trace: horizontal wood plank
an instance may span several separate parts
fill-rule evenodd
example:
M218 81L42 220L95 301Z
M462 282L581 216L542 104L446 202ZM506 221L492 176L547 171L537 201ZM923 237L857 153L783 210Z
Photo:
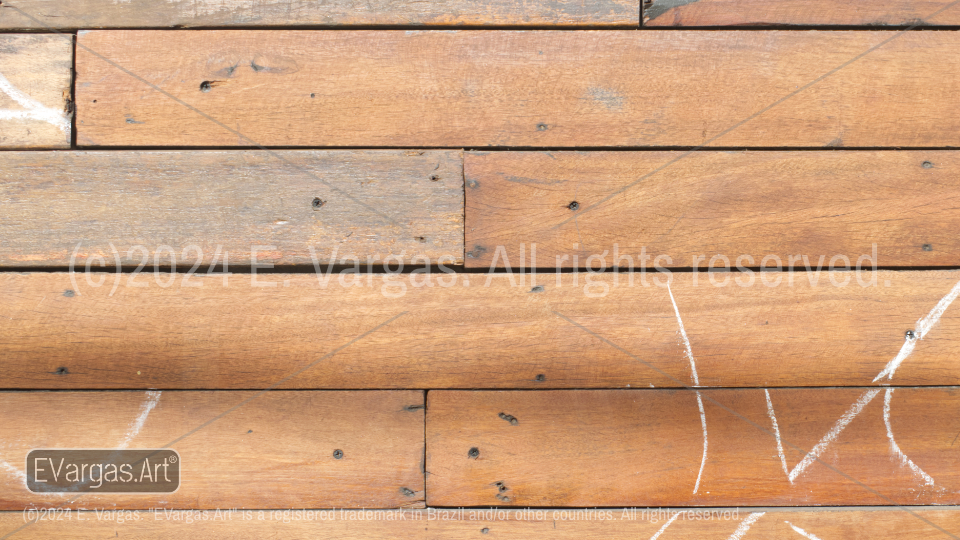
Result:
M586 267L589 259L592 267L613 267L618 256L626 255L619 265L679 267L759 267L796 257L798 266L803 266L803 255L816 266L822 256L825 266L855 264L862 255L866 267L960 265L960 240L951 232L960 228L960 188L954 180L960 159L951 151L855 152L470 152L465 157L467 267L486 267L524 264L550 268Z
M752 286L741 286L729 275L674 273L669 291L665 274L596 274L540 274L528 276L451 274L360 275L257 274L255 286L251 275L211 275L127 274L0 273L0 371L4 388L151 388L262 389L294 374L282 388L571 388L678 387L686 385L753 387L759 386L960 385L960 372L955 367L960 348L960 309L951 303L960 291L960 271L881 272L859 276L865 287L850 273L802 273L752 276ZM699 379L692 378L691 356Z
M862 538L864 533L874 540L937 540L960 534L960 511L955 508L912 507L908 511L870 508L792 509L763 508L657 509L643 515L644 509L621 508L607 509L551 509L497 516L488 509L464 509L462 515L451 509L411 510L398 514L374 514L362 511L264 513L262 521L257 513L228 513L229 519L189 521L179 513L145 513L132 520L109 513L91 511L72 514L71 519L50 519L24 524L22 513L0 513L0 534L17 531L11 538L24 539L70 538L80 540L105 538L113 535L123 538L193 538L201 540L247 537L267 537L281 539L332 537L342 540L390 539L399 537L428 540L471 539L482 533L509 539L631 540L651 538L661 529L673 539L726 539L743 525L749 534L748 539L802 538L797 529L821 539L850 540ZM713 512L710 519L704 519L704 512Z
M923 26L960 25L960 11L948 0L909 0L897 2L886 2L879 0L862 0L855 2L844 2L840 0L817 0L800 3L775 0L645 0L643 6L643 26L673 26L696 27L750 25L818 25Z
M427 504L433 506L505 505L510 506L699 506L956 504L960 499L960 459L953 444L960 429L960 388L915 389L835 388L831 389L711 390L432 391L428 395L427 438Z
M0 28L29 29L72 29L142 27L252 26L279 26L424 25L447 26L461 25L638 26L640 10L639 0L564 0L527 2L520 0L478 0L412 1L400 2L393 0L326 0L322 2L297 2L293 0L270 0L254 2L250 0L172 0L160 3L149 0L128 0L124 2L105 0L6 0L0 12Z
M4 441L0 465L0 509L17 511L31 505L71 508L181 509L252 508L390 508L423 506L423 393L418 391L350 392L200 392L150 391L94 393L0 393L0 440ZM179 491L154 495L106 493L32 493L26 489L24 465L29 450L40 448L162 448L168 446L180 454L181 476ZM334 450L342 450L341 458L334 458Z
M138 152L0 153L0 200L5 204L0 220L0 265L86 267L146 265L148 272L156 265L209 263L242 265L257 264L309 264L354 256L366 264L368 257L381 261L391 255L409 262L420 256L435 261L445 255L447 264L462 261L463 224L462 157L460 151L206 151Z
M85 146L277 146L604 147L709 146L740 147L960 147L960 114L951 97L960 93L960 57L942 53L960 47L960 35L954 32L735 32L727 31L651 32L621 31L573 32L458 31L448 32L358 31L92 31L79 33L77 57L78 144Z
M68 35L7 34L0 36L0 148L69 148L71 144L73 61L73 37ZM0 13L9 11L2 5Z

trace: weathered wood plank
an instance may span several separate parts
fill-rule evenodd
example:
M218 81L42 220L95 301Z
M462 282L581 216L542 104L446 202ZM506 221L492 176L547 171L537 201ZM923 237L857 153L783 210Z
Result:
M419 0L409 1L387 0L326 0L322 2L299 2L291 0L197 0L173 0L160 3L150 0L130 0L121 3L109 0L6 0L0 10L0 28L29 29L75 29L141 27L252 26L283 26L326 25L334 26L375 25L453 26L458 25L531 25L586 26L639 25L640 0L559 0L528 2L517 0Z
M17 511L31 505L73 508L183 509L274 508L386 508L423 506L423 393L418 391L350 392L202 392L151 391L94 393L0 393L0 437L4 442L0 466L0 509ZM168 445L180 454L181 478L178 492L153 495L107 493L32 493L26 489L24 463L31 448L161 448ZM334 450L342 450L341 458L334 458Z
M895 2L885 2L878 0L862 0L855 2L844 2L840 0L817 0L800 3L770 0L645 0L643 6L643 21L645 26L685 26L692 27L750 25L836 25L907 26L917 24L924 26L960 25L960 10L955 9L950 0L910 0Z
M863 147L960 146L960 112L952 100L960 91L960 57L943 53L960 47L960 35L954 32L760 32L694 31L681 33L621 31L567 32L454 31L447 32L353 31L91 31L78 34L78 144L85 146L148 145L432 146L453 147L700 146Z
M465 157L467 266L484 267L524 264L550 268L585 266L592 254L594 267L613 267L618 254L630 256L619 264L653 267L654 261L664 267L755 267L806 255L815 267L823 255L825 264L855 264L860 256L868 266L928 266L960 264L960 239L952 232L960 229L960 188L954 179L960 158L951 151L779 152L707 152L674 152L471 152ZM530 259L535 244L536 262Z
M72 514L71 519L46 519L25 526L21 513L0 513L0 535L16 530L16 539L72 538L77 540L100 539L114 535L123 538L192 538L203 540L248 537L287 539L332 537L343 540L408 538L417 539L474 539L480 533L508 539L600 539L631 540L651 538L661 529L673 539L727 539L750 517L747 539L802 538L794 527L820 538L851 540L868 537L877 540L941 540L949 534L960 535L960 511L955 508L912 507L909 511L869 508L655 509L644 515L644 509L553 509L519 513L515 510L499 516L488 509L464 509L462 516L449 509L409 510L397 515L403 519L371 518L371 513L362 511L281 513L265 512L261 521L258 513L228 513L229 519L188 521L184 516L172 513L138 513L140 519L123 519L129 516L91 511ZM710 519L703 518L706 512L714 512Z
M694 383L688 352L679 334L678 311L695 360L700 386L827 386L872 385L875 381L903 385L959 385L960 309L950 303L959 291L960 271L884 272L861 276L865 288L850 273L797 273L753 278L753 286L741 287L727 274L715 287L704 273L674 273L670 291L661 286L665 275L625 275L537 274L535 282L505 275L432 274L380 275L331 274L324 288L314 275L256 275L257 287L250 275L232 275L227 283L218 275L121 274L70 275L65 273L0 274L0 369L3 388L157 388L262 389L322 358L321 362L283 384L283 388L568 388L677 387ZM905 351L892 378L886 368Z
M512 506L697 506L956 504L960 499L956 487L960 478L960 459L953 444L960 429L960 388L916 389L835 388L831 389L786 389L762 390L705 390L433 391L428 394L427 439L427 504L441 506L505 505Z
M0 36L0 148L69 148L71 144L72 101L73 51L72 35L8 34ZM0 13L8 10L0 8Z
M0 200L5 204L0 220L0 266L75 266L133 265L177 262L188 267L196 262L242 264L310 264L353 255L365 263L369 256L381 261L392 254L408 262L420 256L434 261L447 254L447 264L462 261L463 224L462 157L460 151L401 151L139 152L0 153Z

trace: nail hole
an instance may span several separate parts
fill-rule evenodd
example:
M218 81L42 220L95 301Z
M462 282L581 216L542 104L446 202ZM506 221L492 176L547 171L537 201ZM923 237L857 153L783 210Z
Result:
M249 429L247 433L249 434L254 432L253 431L252 429L251 429Z
M544 374L538 374L535 378L536 381L538 382L542 382L546 380L546 378Z
M540 131L546 131L548 128L547 124L543 123L541 123L537 125L537 130Z
M60 375L65 375L69 374L68 368L64 367L60 367L56 369L55 374Z
M480 530L481 534L487 534L489 531L489 529L487 528L483 528Z
M411 496L415 494L415 492L406 487L402 487L399 492L405 496Z
M97 100L92 100L92 103L97 103Z
M572 211L576 211L580 208L580 204L576 201L573 201L566 207Z
M312 206L314 209L318 209L322 207L322 206L327 202L319 198L314 198L312 202Z
M472 459L476 459L479 457L480 453L479 449L477 447L473 447L469 449L468 453L468 457Z
M932 245L930 244L923 244L922 249L924 251L932 251Z
M419 237L415 237L415 238L418 242L425 243L425 237L421 236L417 236Z
M431 175L430 178L430 180L435 182L440 180L440 177L437 175Z
M474 189L478 187L479 185L479 183L475 180L470 180L468 181L467 182L467 186L470 188Z
M202 81L199 88L201 92L209 92L212 88L212 84L208 81Z
M924 161L922 164L922 167L927 169L932 168L933 168L933 166L932 162L928 161Z
M315 98L315 94L313 93L311 93L310 96L311 98Z
M333 457L338 460L343 458L344 455L342 450L338 449L335 449L333 453Z
M498 413L499 418L500 418L508 422L512 425L518 425L518 421L517 418L512 415L507 414L502 412Z
M916 338L916 335L914 330L909 330L905 332L905 338L911 340Z
M69 289L64 291L63 296L68 297L73 297L75 296L75 292L73 290L69 290Z
M537 285L532 288L529 292L532 293L540 293L544 292L545 288L541 285Z

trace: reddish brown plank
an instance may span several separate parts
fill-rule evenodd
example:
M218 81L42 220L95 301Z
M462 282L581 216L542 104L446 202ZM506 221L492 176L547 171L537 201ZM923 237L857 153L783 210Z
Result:
M960 146L960 114L951 96L960 93L960 57L943 53L960 47L960 35L954 32L772 32L500 31L413 32L391 31L249 31L92 31L79 33L77 56L78 145L87 146L147 145L166 146L272 146L603 147L708 146L743 147L935 147Z
M620 266L706 267L754 267L781 264L804 268L803 256L814 266L856 264L861 256L866 267L960 265L960 241L953 232L960 227L960 189L954 179L960 158L951 151L773 152L470 152L465 157L467 267L537 266L548 268L614 266L621 255Z
M442 256L447 265L462 261L463 221L462 155L460 151L182 151L162 152L0 152L0 200L5 204L0 220L0 266L34 266L90 268L125 266L150 270L177 262L184 270L196 264L240 265L325 263L350 256L379 265L389 257L407 262L438 261Z
M706 274L674 273L670 290L663 287L665 274L621 275L549 274L522 277L455 274L362 275L358 287L352 274L331 275L324 288L316 275L256 275L257 282L275 286L253 286L251 275L232 275L226 285L220 275L138 275L42 273L0 275L0 368L5 388L162 388L261 389L291 375L282 388L571 388L676 387L695 383L677 317L679 311L702 386L826 386L873 385L874 381L899 385L960 385L956 359L960 351L960 309L950 303L960 291L960 273L953 271L904 272L882 271L875 276L863 275L863 288L852 274L801 273L766 276L768 285L754 274L752 287L740 287L730 275L724 287L714 286ZM886 368L906 350L892 378Z
M418 507L423 505L423 393L418 391L366 392L206 392L150 391L144 392L0 393L0 440L5 442L0 457L0 509L20 511L31 505L62 508L167 509L374 508ZM161 448L169 446L180 454L181 482L177 492L156 494L82 493L32 493L26 488L24 465L29 450L41 448ZM332 454L339 449L343 455L338 459Z
M960 391L956 388L918 389L773 389L767 401L764 389L735 390L481 391L433 391L428 394L427 439L427 504L441 506L505 505L510 506L645 506L881 505L956 504L960 499L960 459L953 444L960 429Z
M879 0L862 0L855 2L846 2L839 0L819 0L802 2L786 2L778 0L645 0L643 4L643 26L681 26L688 27L756 25L820 25L921 26L960 25L960 12L950 0L910 0L894 2L886 2Z

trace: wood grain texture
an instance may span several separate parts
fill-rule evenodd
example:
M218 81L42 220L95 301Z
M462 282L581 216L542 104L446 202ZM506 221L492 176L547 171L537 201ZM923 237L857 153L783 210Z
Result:
M265 513L266 519L259 521L255 511L251 520L241 521L238 513L228 520L200 520L189 523L153 513L143 514L139 520L115 520L111 514L98 514L92 511L73 514L72 519L45 520L25 526L20 512L0 513L0 534L18 530L11 538L24 539L70 538L74 540L102 539L112 535L133 539L174 539L188 537L200 540L264 537L283 539L331 537L341 540L390 539L400 537L425 540L474 539L481 533L509 539L631 540L652 538L662 527L667 538L694 540L706 539L727 540L755 510L764 514L749 527L747 539L766 539L801 538L792 525L820 538L836 540L857 540L868 538L879 540L938 540L960 534L960 510L951 508L912 507L909 513L902 510L847 508L813 509L809 508L779 509L718 508L709 510L719 513L729 512L729 519L697 519L697 509L661 509L652 519L631 508L595 509L576 515L577 510L556 509L535 511L530 516L511 511L509 517L483 519L488 509L465 509L462 517L447 510L411 510L403 513L404 519L360 519L369 513L355 511L337 512L333 520L316 516L311 519L303 512L298 520L292 511L288 516ZM678 512L682 512L670 525L665 524Z
M370 508L423 507L423 391L370 392L186 392L166 391L162 392L56 393L0 393L0 437L4 442L0 466L0 509L19 510L31 505L73 508L181 509L274 508ZM125 441L128 448L161 448L169 445L181 455L181 483L178 492L154 495L34 493L27 491L23 469L27 453L34 448L121 448ZM343 450L342 459L332 457L335 449Z
M0 36L0 148L69 148L71 144L73 61L73 37L68 35L7 34ZM0 12L8 11L0 6Z
M771 32L692 31L683 33L622 31L544 32L478 31L431 32L373 31L91 31L78 34L78 143L83 146L150 145L260 145L276 146L605 147L706 146L745 147L960 147L960 113L952 98L960 92L960 56L943 54L960 46L960 35L954 32Z
M586 267L590 256L593 267L613 267L618 254L629 256L619 264L653 267L655 258L664 267L723 267L776 265L775 255L786 266L788 258L806 256L815 268L823 255L824 266L853 264L865 254L864 264L884 266L960 265L960 242L951 232L960 228L960 188L954 179L960 160L952 151L856 152L816 152L574 152L470 152L465 157L467 267L516 266L526 252L524 263L547 268ZM531 261L531 245L535 245L536 261Z
M878 389L770 389L771 414L763 389L734 390L478 391L433 391L428 394L427 439L427 504L441 506L505 505L512 506L699 506L956 504L960 499L960 459L953 444L960 429L960 388L896 389L885 409L885 391ZM776 418L785 462L781 461L771 415ZM902 456L929 477L931 484L911 468ZM698 410L698 397L702 395L704 425ZM847 425L829 439L843 417ZM892 448L890 430L901 454ZM808 451L817 458L806 465ZM851 413L861 401L866 405Z
M907 26L917 24L924 26L955 25L960 24L960 10L955 9L949 0L910 0L898 2L885 2L878 0L863 0L855 2L844 2L840 0L819 0L801 3L773 0L644 0L643 26L690 26L695 27L749 25L836 25Z
M958 291L959 271L881 272L875 276L862 276L865 288L851 274L793 274L765 284L754 275L753 286L739 287L732 277L725 287L714 286L705 274L674 273L670 291L655 283L665 283L664 275L622 275L536 274L537 293L529 276L493 276L450 274L363 275L357 285L354 274L331 275L323 288L317 275L257 275L257 280L275 285L254 287L250 275L231 275L226 287L218 275L193 275L184 287L184 274L96 275L56 273L0 273L0 367L3 388L139 388L261 389L314 364L283 384L282 388L569 388L678 387L695 383L671 298L675 299L694 358L701 386L871 386L875 381L897 385L960 385L956 359L960 351L960 306L948 303ZM936 323L909 344L904 335L937 308L947 306ZM892 379L877 376L912 343Z
M111 0L7 0L0 10L0 28L29 29L74 29L140 27L256 26L294 26L317 25L343 26L360 25L411 25L415 26L496 25L602 26L621 25L638 26L640 11L639 0L554 0L530 2L519 0L325 0L321 2L300 2L293 0L170 0L160 3L149 0L128 0L122 3Z
M463 224L462 157L460 151L210 151L138 152L0 153L0 200L5 208L0 220L0 266L61 266L91 267L146 264L149 272L155 264L168 265L173 260L188 267L198 261L237 264L309 264L354 256L366 263L368 256L381 261L391 255L409 261L422 256L434 261L447 254L447 264L462 261Z

